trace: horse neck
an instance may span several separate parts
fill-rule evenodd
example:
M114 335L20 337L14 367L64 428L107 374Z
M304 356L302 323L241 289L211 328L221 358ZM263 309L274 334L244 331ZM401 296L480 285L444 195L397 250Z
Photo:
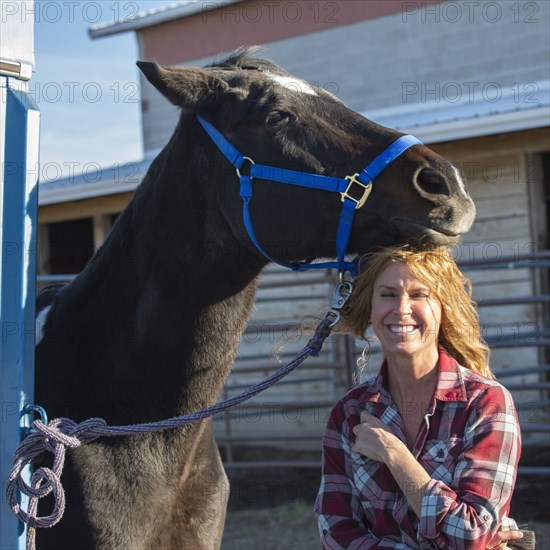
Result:
M160 280L171 286L184 287L203 306L218 303L237 294L253 281L267 262L240 244L232 231L221 215L219 207L220 191L226 183L228 162L204 134L202 144L197 138L202 132L194 116L191 120L182 119L169 143L155 161L133 200L134 217L140 217L140 241L136 243L139 257L144 246L155 262L155 271ZM235 186L236 196L239 189Z
M67 290L64 302L82 313L77 314L87 326L102 326L102 334L116 334L130 342L117 357L118 376L125 388L116 390L116 402L127 400L126 407L132 410L125 420L116 412L123 409L114 402L105 408L114 421L130 420L135 422L198 409L217 400L236 355L238 343L254 304L256 278L263 264L257 258L240 248L205 194L193 160L197 153L189 146L188 162L182 165L182 135L176 135L152 166L128 207L119 218L106 242L84 271ZM94 351L94 365L112 363L112 358L102 356L103 351ZM111 373L97 373L97 386L112 384ZM133 408L133 401L141 403L139 411ZM98 298L98 286L103 295L100 305Z

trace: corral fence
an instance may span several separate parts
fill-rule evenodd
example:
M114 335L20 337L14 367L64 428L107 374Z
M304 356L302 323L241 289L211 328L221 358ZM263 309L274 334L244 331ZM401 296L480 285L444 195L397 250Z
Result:
M284 380L239 409L226 412L215 419L216 438L223 452L225 466L231 468L290 467L319 467L319 459L315 456L330 409L336 400L348 389L376 371L381 361L380 346L373 342L369 347L370 358L365 369L358 368L357 361L363 347L352 336L336 335L329 338L321 359L306 362ZM513 393L520 419L524 448L549 445L550 437L550 317L548 313L550 294L536 291L539 285L533 285L535 292L528 295L479 298L478 303L484 337L491 348L493 370L499 381ZM296 277L274 267L261 280L258 291L256 312L243 338L237 361L225 389L224 398L232 396L292 357L293 353L307 341L308 331L300 326L301 312L321 314L328 303L336 278L329 273L312 278ZM494 279L505 270L525 270L532 279L540 279L535 271L550 268L550 251L540 251L528 254L459 262L462 270L475 279L475 272L491 272ZM550 467L521 466L520 475L549 474ZM507 314L513 307L522 309L519 323ZM257 456L249 449L266 447L266 452ZM484 311L492 311L488 321L484 322ZM273 351L280 343L284 344L283 352ZM491 320L500 315L502 324ZM528 362L521 359L516 365L511 363L524 356Z
M532 320L508 324L508 330L494 330L492 335L486 324L485 338L494 355L499 352L512 353L516 350L531 350L530 358L537 357L537 363L528 362L496 367L493 371L498 380L513 394L520 421L523 448L542 447L548 449L550 442L550 297L549 286L550 250L544 250L522 255L501 256L492 260L461 262L460 267L466 272L525 270L529 271L534 290L533 294L521 296L508 296L480 299L478 305L482 320L484 311L489 308L503 310L503 319L511 308L518 306L532 306ZM550 466L520 466L518 474L526 476L550 474Z
M334 334L328 338L319 358L310 358L286 378L253 399L214 417L214 431L221 450L226 468L319 468L320 441L331 407L349 388L376 372L381 361L380 346L374 341L368 347L369 361L364 369L356 366L364 345L351 336ZM539 284L532 284L534 291L524 296L515 295L479 298L477 302L481 319L484 338L491 347L493 371L500 382L513 393L520 419L524 448L548 446L550 441L550 294ZM254 313L241 340L237 360L224 388L223 399L232 397L268 375L279 366L290 361L309 339L316 321L323 316L330 302L337 279L335 272L319 272L314 275L296 274L271 265L265 270L260 279ZM550 251L544 250L528 254L459 262L461 269L476 283L476 273L491 273L491 279L498 279L504 271L520 270L533 280L550 267ZM70 281L75 275L38 275L38 285ZM550 474L550 466L521 466L520 475ZM508 322L494 322L495 318L507 319ZM514 315L520 315L521 322L514 321ZM484 311L492 311L485 321ZM531 363L519 358L527 357Z

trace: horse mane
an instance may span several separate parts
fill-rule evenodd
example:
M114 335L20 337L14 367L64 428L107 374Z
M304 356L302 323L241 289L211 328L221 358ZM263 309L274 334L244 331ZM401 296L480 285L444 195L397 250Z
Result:
M286 75L288 73L271 60L259 57L256 55L263 49L259 46L244 46L229 54L227 57L220 60L216 60L205 67L208 68L226 70L247 70L264 71L279 75Z

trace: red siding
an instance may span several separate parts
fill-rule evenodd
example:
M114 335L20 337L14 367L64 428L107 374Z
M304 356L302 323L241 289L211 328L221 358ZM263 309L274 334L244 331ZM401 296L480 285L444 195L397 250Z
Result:
M167 64L174 64L213 55L223 51L229 51L244 45L261 44L345 25L356 22L404 12L404 10L420 9L423 5L436 3L441 0L424 0L420 2L407 2L400 0L354 0L324 1L249 0L244 2L208 10L218 2L203 1L203 12L194 15L144 29L138 32L141 58Z

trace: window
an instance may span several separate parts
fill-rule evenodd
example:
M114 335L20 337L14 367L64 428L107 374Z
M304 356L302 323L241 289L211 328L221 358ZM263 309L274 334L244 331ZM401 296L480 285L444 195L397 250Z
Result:
M91 217L82 219L48 224L48 236L49 274L76 274L83 270L83 269L94 253L93 236L93 226Z

